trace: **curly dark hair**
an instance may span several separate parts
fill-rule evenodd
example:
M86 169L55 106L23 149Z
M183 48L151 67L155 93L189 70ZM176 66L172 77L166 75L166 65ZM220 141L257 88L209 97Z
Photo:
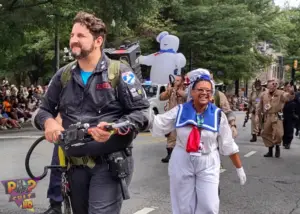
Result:
M77 23L79 23L87 27L92 35L93 35L94 39L97 39L100 35L103 39L103 44L104 44L106 37L107 31L105 23L99 18L98 18L93 14L81 11L79 12L78 12L73 21L73 25Z

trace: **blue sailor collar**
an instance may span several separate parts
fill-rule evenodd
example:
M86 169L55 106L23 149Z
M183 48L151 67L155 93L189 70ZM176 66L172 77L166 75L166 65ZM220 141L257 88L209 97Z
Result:
M221 110L213 104L212 103L208 103L208 105L206 109L201 115L203 118L203 122L201 126L202 127L199 127L198 123L197 122L197 113L194 108L193 106L193 102L192 100L183 104L179 105L179 110L177 115L175 127L178 128L188 125L193 125L198 126L198 127L203 129L214 132L218 132L219 130L219 122L221 114L220 113Z

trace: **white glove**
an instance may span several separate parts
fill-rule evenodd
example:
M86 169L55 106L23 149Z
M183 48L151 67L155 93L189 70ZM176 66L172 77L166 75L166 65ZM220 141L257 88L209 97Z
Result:
M240 184L243 185L246 183L246 175L244 171L243 167L239 168L236 168L237 174L240 180Z

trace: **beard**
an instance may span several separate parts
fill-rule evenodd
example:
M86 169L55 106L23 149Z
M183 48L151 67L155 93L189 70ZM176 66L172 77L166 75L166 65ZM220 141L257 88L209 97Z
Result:
M74 58L78 60L81 59L88 57L90 53L94 50L94 42L89 49L83 49L81 45L78 43L74 44L71 45L71 50L73 47L77 47L81 49L80 50L79 52L73 52L72 50L71 54Z

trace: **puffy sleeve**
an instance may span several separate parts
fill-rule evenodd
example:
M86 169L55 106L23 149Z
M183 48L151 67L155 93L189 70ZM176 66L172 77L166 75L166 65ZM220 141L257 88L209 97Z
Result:
M227 117L226 117L225 113L221 112L221 115L220 128L217 140L218 142L220 154L227 156L234 154L240 151L239 150L239 149L233 138L232 133L232 132L228 123Z
M144 56L140 56L137 61L138 61L139 64L147 65L148 66L152 66L155 61L155 54L149 54L151 55Z
M152 136L157 137L162 137L171 132L174 130L175 130L175 122L178 112L179 107L177 106L162 114L155 115L153 119L152 126L150 129Z

